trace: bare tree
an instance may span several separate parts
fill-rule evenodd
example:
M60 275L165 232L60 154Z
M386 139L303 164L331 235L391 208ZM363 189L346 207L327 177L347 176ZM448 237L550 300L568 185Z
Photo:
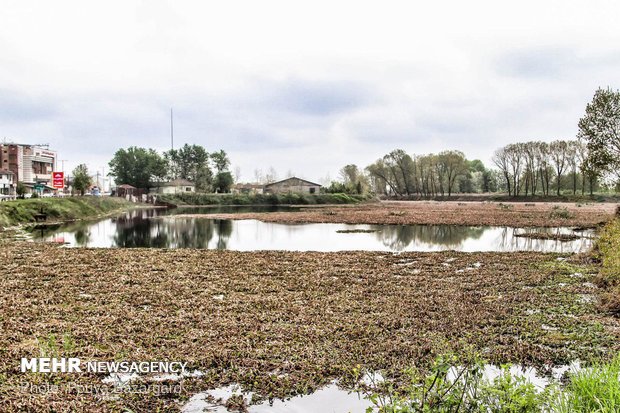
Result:
M499 169L505 179L509 196L513 195L512 194L512 189L510 175L509 155L506 147L503 147L496 150L492 158L493 162Z
M570 153L569 145L567 141L557 140L550 143L549 147L551 160L555 168L557 184L557 195L559 196L561 192L561 185L562 175L566 168L568 164Z

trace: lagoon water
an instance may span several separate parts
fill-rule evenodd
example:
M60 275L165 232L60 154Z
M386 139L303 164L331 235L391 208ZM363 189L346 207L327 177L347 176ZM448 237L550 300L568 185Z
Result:
M34 229L32 234L35 239L62 243L72 247L128 248L140 247L225 249L243 251L266 250L307 251L340 251L355 250L400 252L405 251L428 251L455 250L468 252L479 251L531 251L554 252L580 252L589 249L593 243L593 231L574 232L571 228L523 228L476 226L436 225L358 225L325 223L313 224L293 224L271 223L254 220L231 220L211 219L203 215L194 217L187 215L224 212L220 209L191 208L180 210L166 210L158 209L133 211L120 216L97 221L70 223L57 226ZM567 242L516 237L524 232L541 232L559 234L575 234L581 238ZM248 212L246 207L237 209L227 208L225 212L237 211ZM265 207L258 211L272 211L272 207ZM176 216L177 211L184 216ZM349 232L359 230L365 232Z

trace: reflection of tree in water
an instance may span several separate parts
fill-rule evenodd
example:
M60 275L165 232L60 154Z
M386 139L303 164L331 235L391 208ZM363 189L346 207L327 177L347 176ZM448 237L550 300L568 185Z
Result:
M233 227L232 222L228 220L217 220L194 218L156 219L143 219L139 217L118 219L116 225L115 245L121 247L196 248L208 248L211 241L215 238L215 248L226 249Z
M566 234L574 234L575 232L569 229L560 227L552 228L526 228L515 228L503 227L498 243L499 249L506 251L512 251L523 250L548 252L552 251L557 252L577 252L585 250L592 246L592 241L586 237L571 241L564 241L549 239L541 239L526 237L517 237L516 234L536 234L541 233L557 235Z
M142 214L129 214L117 218L113 221L116 225L116 230L113 238L115 246L127 248L138 247L150 247L161 248L170 246L167 234L160 224L160 220L153 220L148 218L148 215Z
M83 227L78 229L74 232L74 236L76 245L82 247L87 246L90 240L90 232L86 226Z
M386 226L377 227L378 231L376 234L377 239L390 249L399 251L404 249L412 243L423 243L442 246L452 248L460 246L462 242L468 239L476 239L480 238L485 230L485 227L475 227L451 225L384 225Z

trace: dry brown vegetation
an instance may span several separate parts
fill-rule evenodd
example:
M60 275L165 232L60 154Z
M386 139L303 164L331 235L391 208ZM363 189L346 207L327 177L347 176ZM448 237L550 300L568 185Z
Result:
M235 214L210 214L209 218L232 219L256 219L268 222L311 223L385 224L426 224L483 225L516 227L535 226L545 227L568 226L593 227L603 224L613 217L616 205L612 203L590 204L546 203L548 202L533 203L453 202L415 201L386 201L378 203L355 205L307 207L298 212L241 213ZM179 218L185 215L174 215Z
M66 374L48 375L19 373L19 358L38 356L51 336L69 338L70 345L59 346L58 355L100 360L183 360L206 375L183 380L183 398L227 382L238 382L264 396L280 396L308 392L336 378L347 378L356 364L396 377L413 362L422 365L444 350L462 351L471 345L492 362L519 362L536 365L565 363L577 358L586 359L619 349L619 320L596 313L596 288L588 282L596 269L574 257L535 253L408 253L400 254L365 252L331 253L259 252L145 249L70 249L42 243L6 241L0 247L2 261L0 302L0 403L3 411L157 411L178 411L180 402L169 397L123 395L117 398L57 393L36 396L17 387L22 383L101 383L102 376Z

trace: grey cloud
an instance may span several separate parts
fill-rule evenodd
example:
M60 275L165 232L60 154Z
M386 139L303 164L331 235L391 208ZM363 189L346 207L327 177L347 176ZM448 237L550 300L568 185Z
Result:
M268 83L258 91L263 93L264 103L271 105L274 109L297 113L309 116L329 116L351 110L369 103L374 96L365 86L358 83L346 81L332 81L320 82L297 79L291 79L283 82Z
M23 93L19 93L11 90L0 90L0 119L6 122L39 121L48 119L55 116L57 112L54 108L54 103L51 98L34 97Z
M579 59L573 50L568 48L538 48L526 50L520 49L510 51L503 54L496 61L497 70L499 74L513 77L532 78L554 78L564 75L568 69L579 63Z

